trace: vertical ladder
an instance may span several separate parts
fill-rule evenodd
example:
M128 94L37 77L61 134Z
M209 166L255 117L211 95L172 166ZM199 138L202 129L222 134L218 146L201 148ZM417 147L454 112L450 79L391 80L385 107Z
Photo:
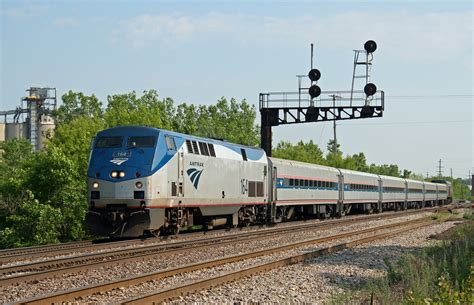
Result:
M370 82L370 76L371 68L373 57L372 53L370 53L365 50L353 50L354 52L353 72L352 79L351 91L350 102L350 106L352 106L353 95L355 82L355 79L365 79L365 83L364 85ZM357 74L357 66L365 66L362 74ZM366 106L372 99L372 97L366 97ZM366 57L363 60L359 61L360 57ZM362 52L362 56L361 55Z
M29 137L30 135L30 141L35 151L38 150L38 106L37 101L31 100L29 101L30 105L30 132Z

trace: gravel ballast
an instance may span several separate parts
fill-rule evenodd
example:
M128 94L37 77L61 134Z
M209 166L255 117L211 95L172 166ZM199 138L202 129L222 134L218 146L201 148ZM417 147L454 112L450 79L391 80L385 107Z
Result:
M377 220L369 221L363 224L349 224L342 227L336 227L329 229L308 231L304 233L286 234L265 239L254 242L248 241L243 244L216 246L210 251L185 251L172 257L152 259L144 261L130 262L111 267L105 267L78 273L68 274L55 278L46 279L39 281L0 287L0 298L5 302L11 302L35 296L51 293L59 290L77 288L136 275L184 265L191 263L265 249L294 242L326 236L353 230L362 229L392 223L416 219L428 215L425 213L421 215L412 215L386 220ZM271 292L268 297L265 292L274 289L285 291L292 291L297 287L314 291L314 287L321 287L320 281L325 282L325 277L311 281L305 281L286 287L278 283L278 279L274 279L272 284L266 283L267 289L255 284L256 283L242 286L246 294L256 290L255 295L251 294L244 296L243 300L268 301L284 301L285 299L279 298L275 299L275 295ZM126 297L163 287L168 287L178 282L182 284L183 280L175 277L161 280L157 283L151 282L132 287L126 287L94 296L82 301L93 302L116 302ZM235 293L236 299L229 293L233 291L239 291L238 288L230 289L228 294L215 293L219 290L226 291L226 284L224 286L209 290L185 299L186 302L194 299L206 302L206 300L218 302L225 301L231 302L240 300L242 293ZM216 272L229 271L236 267L240 268L251 265L268 258L263 257L239 262L243 265L230 266L231 264L194 272L202 278L209 271ZM326 284L327 288L319 288L317 293L332 293L332 286ZM278 254L274 254L271 259L279 258ZM291 284L287 279L283 279L284 283ZM264 277L275 271L260 275ZM255 297L259 294L262 298ZM188 280L194 276L188 276ZM254 277L248 279L250 282ZM450 224L441 224L445 226Z
M453 221L417 229L411 232L387 239L372 242L349 249L330 255L319 257L303 263L277 269L255 276L249 277L239 281L222 285L212 289L204 290L196 294L187 296L174 302L207 302L216 303L253 302L300 303L323 304L337 294L345 292L349 289L357 287L369 280L386 275L386 266L384 259L394 262L398 261L403 254L439 242L429 238L434 234L442 233L455 225Z

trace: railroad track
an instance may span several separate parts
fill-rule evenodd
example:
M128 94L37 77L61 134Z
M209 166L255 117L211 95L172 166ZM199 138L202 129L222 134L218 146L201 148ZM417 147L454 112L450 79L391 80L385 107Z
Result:
M27 247L12 249L0 250L0 266L9 264L13 262L17 263L23 260L33 260L39 258L47 258L57 256L64 256L75 253L101 250L105 250L129 246L132 244L139 246L150 244L157 244L157 238L143 238L141 239L137 239L114 241L101 240L97 241L90 240L50 245ZM205 234L207 235L218 234L222 232L222 230L215 230L211 232L199 232L184 234L183 237L190 238L198 238ZM428 211L438 209L444 209L448 207L434 207L422 209L424 211ZM161 237L159 241L176 239L178 237ZM412 210L404 212L405 214L417 213L422 210ZM240 228L238 229L244 231L251 230L255 230L255 227L250 227L248 228ZM387 212L384 214L395 214L401 212ZM354 217L366 217L364 216L351 216ZM294 223L298 226L298 221Z
M128 287L151 281L155 281L181 274L232 263L248 259L260 257L327 242L331 242L347 238L359 237L360 238L296 255L290 256L267 263L256 264L246 268L228 272L213 277L190 282L178 286L156 291L134 298L127 299L120 302L127 304L142 304L157 303L170 300L180 296L198 291L273 269L301 262L305 260L325 254L339 251L378 239L382 239L415 229L442 222L424 219L418 219L409 221L342 233L330 236L297 242L264 250L192 264L127 278L77 289L67 290L44 296L21 301L22 304L48 304L66 301L81 301L86 297L94 294L119 288Z
M0 268L0 285L4 286L10 284L27 281L40 280L46 278L63 275L63 274L83 271L135 261L149 259L158 255L163 256L170 256L183 251L183 249L196 251L210 246L242 243L246 241L254 241L260 239L264 239L276 234L282 234L300 231L324 229L334 227L335 225L352 224L364 222L368 220L397 218L410 214L425 212L427 210L412 210L405 213L391 213L354 217L322 222L302 223L296 226L277 227L260 230L253 230L235 234L202 238L186 241L177 241L172 243L162 244L154 244L137 248L121 249L98 253L76 255L78 256L50 259L31 263L9 266Z
M87 240L83 241L66 243L51 245L46 245L27 247L0 250L0 263L7 262L24 257L30 256L34 256L38 254L40 255L46 253L54 251L61 251L80 248L91 244L94 242L91 240Z

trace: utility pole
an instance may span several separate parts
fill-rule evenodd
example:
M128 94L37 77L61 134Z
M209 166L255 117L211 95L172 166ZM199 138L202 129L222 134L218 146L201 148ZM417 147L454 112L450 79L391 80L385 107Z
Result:
M441 178L442 174L442 161L440 158L438 168L438 177Z
M474 183L473 181L474 175L471 176L471 170L468 170L469 176L468 174L468 179L467 183L469 187L469 183L471 186L471 197L474 197ZM471 203L474 199L474 198L471 198Z
M450 173L451 179L453 179L453 175L452 168L450 168Z
M333 149L335 155L337 151L337 143L336 126L336 120L333 120L333 140L334 138ZM336 98L341 98L343 97L333 94L328 96L332 97L333 105L333 109L334 113L336 111L335 104ZM335 116L335 113L334 114Z

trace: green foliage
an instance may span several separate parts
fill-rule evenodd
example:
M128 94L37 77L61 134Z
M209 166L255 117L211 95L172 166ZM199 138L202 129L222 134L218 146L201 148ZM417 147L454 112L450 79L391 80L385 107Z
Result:
M456 179L451 180L453 185L453 198L456 199L468 200L472 200L471 196L471 192L468 186L462 179L458 178Z
M445 241L440 245L428 247L416 252L405 254L399 261L394 264L385 259L387 267L387 276L369 283L359 291L359 295L363 295L365 300L370 294L374 297L375 303L380 304L472 304L474 300L474 225L470 222L450 230L444 237Z
M105 124L102 119L83 116L72 119L67 123L59 124L55 130L55 134L52 140L50 146L54 146L60 148L67 158L76 164L77 164L78 170L81 177L85 177L87 169L91 142L93 138L99 131L104 129Z
M184 103L179 105L174 113L172 128L176 131L197 136L220 139L224 139L230 142L254 146L259 144L259 134L257 126L254 123L256 116L255 107L250 105L244 100L240 103L231 98L230 103L223 96L216 105L200 106L188 105Z
M95 95L87 96L82 93L78 93L70 91L62 96L62 104L54 114L57 123L67 123L76 118L81 117L98 118L102 116L103 112L101 108L102 104Z
M401 173L397 165L392 164L376 165L374 164L368 165L364 153L360 153L344 157L338 143L336 146L336 150L334 150L334 144L333 140L330 140L327 145L328 152L325 157L319 147L311 141L307 143L301 141L296 144L292 144L289 142L282 142L278 143L276 148L271 152L274 157L311 163L346 169L366 172L383 175L399 177L413 175L410 171L404 170L403 175Z
M158 93L154 90L144 91L143 95L138 98L134 91L129 93L108 96L108 105L104 115L104 119L107 127L110 127L122 125L139 125L159 128L170 129L172 125L172 116L169 115L173 112L173 103L172 99L158 100Z
M25 246L71 240L81 239L84 235L82 227L86 211L85 196L85 181L78 171L76 163L67 157L59 147L51 145L44 151L32 154L27 145L23 145L24 150L29 152L18 162L1 162L0 201L0 249L15 246ZM16 141L5 141L2 146L9 158L21 152Z
M282 142L278 143L277 147L272 151L272 155L275 157L284 159L293 160L304 162L325 165L326 161L322 152L316 144L311 141L307 143L301 141L294 145L289 142Z

